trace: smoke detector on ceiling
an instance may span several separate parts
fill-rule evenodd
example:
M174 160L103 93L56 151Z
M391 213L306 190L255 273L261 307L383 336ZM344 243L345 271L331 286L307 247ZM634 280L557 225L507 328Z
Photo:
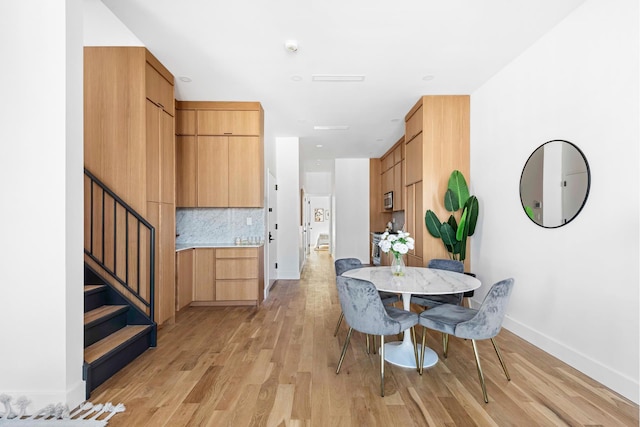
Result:
M287 40L285 43L285 49L290 52L297 52L298 48L298 42L294 40Z

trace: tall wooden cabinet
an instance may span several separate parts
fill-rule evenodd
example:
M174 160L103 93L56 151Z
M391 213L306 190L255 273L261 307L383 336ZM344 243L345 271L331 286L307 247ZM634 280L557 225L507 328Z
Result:
M264 145L263 141L264 113L260 103L254 102L177 102L177 118L176 122L177 144L177 207L263 207L264 199Z
M145 47L84 47L84 166L95 175L156 228L156 321L160 324L174 317L175 311L175 176L174 77Z
M448 178L454 169L460 170L465 176L469 176L469 96L464 95L454 96L422 96L405 117L406 132L405 137L406 163L405 174L406 196L405 204L406 208L405 215L406 227L416 241L415 250L408 253L408 265L423 266L432 258L449 258L441 240L433 237L425 230L424 217L426 210L431 209L442 219L448 218L449 214L444 207L443 198L447 188Z

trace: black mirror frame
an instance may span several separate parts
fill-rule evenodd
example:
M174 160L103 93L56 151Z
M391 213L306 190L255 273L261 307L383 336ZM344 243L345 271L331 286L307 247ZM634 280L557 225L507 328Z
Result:
M591 173L589 163L583 151L575 144L567 140L556 139L545 142L536 148L527 159L522 169L519 185L519 193L521 205L525 214L529 220L541 228L552 229L559 228L572 222L580 213L583 209L589 196L591 183ZM526 167L530 160L537 151L546 145L553 142L562 142L570 145L579 153L583 160L586 168L587 176L587 186L583 201L580 207L572 217L567 221L555 226L545 226L536 222L527 214L522 195L522 181Z

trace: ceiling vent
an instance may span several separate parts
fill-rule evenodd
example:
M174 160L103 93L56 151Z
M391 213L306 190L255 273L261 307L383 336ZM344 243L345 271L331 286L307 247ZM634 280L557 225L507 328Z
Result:
M326 125L322 126L315 125L317 126L313 126L314 130L348 130L350 126L342 125Z

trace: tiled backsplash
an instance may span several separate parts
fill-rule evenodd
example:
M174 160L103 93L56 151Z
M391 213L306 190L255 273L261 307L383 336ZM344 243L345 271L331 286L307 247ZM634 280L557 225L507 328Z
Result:
M178 208L176 212L176 234L180 235L176 239L176 244L201 243L233 243L237 237L246 238L254 237L265 238L265 209L261 208Z

